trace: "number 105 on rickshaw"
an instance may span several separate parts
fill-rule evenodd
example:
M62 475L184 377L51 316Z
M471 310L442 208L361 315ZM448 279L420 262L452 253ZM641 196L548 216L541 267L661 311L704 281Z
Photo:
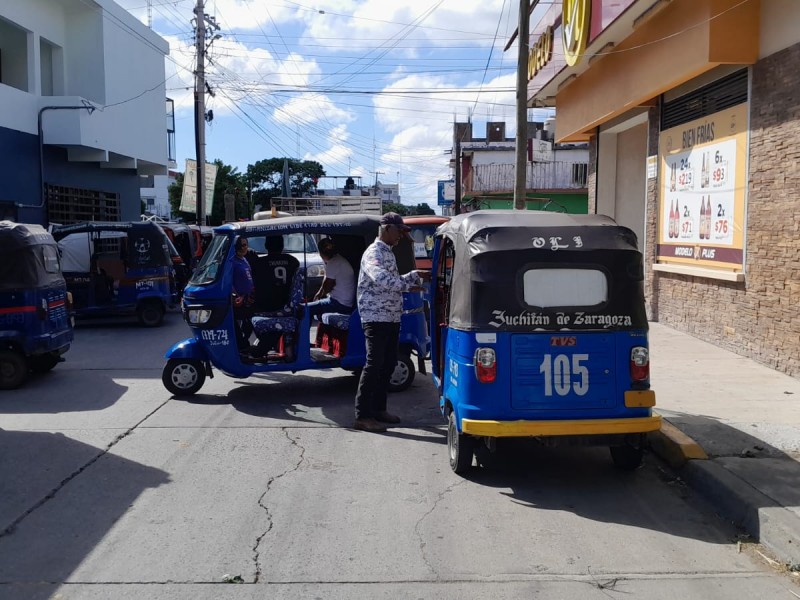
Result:
M496 437L535 437L552 446L562 443L609 446L614 464L623 469L634 469L641 463L645 433L660 429L661 417L652 413L656 394L650 389L648 331L644 302L642 257L634 233L605 216L529 211L479 211L455 217L436 230L432 270L432 369L442 412L448 421L448 446L450 467L460 474L473 466L474 451L482 444L493 449Z

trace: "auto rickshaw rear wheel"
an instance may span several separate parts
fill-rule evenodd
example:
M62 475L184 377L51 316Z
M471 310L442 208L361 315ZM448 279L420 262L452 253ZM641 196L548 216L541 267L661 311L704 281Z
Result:
M190 396L196 393L202 386L206 376L205 367L202 361L195 359L169 359L162 372L162 382L168 391L178 397Z
M451 469L457 474L462 474L468 471L472 467L475 444L475 438L459 432L457 427L455 411L451 411L448 417L448 424L447 439L449 462Z
M13 350L2 350L0 353L0 389L8 390L17 388L25 381L28 371L28 366L24 356Z
M640 434L636 442L617 446L611 446L610 450L613 462L616 467L622 470L631 471L636 469L641 465L644 451L644 436Z
M160 325L163 321L165 311L164 307L160 301L153 299L142 301L137 308L137 317L141 325L148 327L155 327Z
M409 388L414 380L415 374L415 366L409 355L398 353L397 362L389 383L389 392L400 392Z
M60 357L50 353L45 354L30 356L28 360L31 370L36 373L43 373L52 370L60 361Z

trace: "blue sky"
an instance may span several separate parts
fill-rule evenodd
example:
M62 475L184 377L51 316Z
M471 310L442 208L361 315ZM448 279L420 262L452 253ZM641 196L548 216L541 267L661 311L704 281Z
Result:
M515 133L516 44L504 53L503 49L517 25L520 0L406 0L400 4L379 0L206 0L205 11L217 20L220 37L211 44L206 63L207 81L215 96L206 96L207 108L214 111L214 119L206 128L206 159L219 159L244 171L250 163L277 156L319 161L329 175L360 175L365 185L380 181L399 184L403 204L436 203L436 181L448 178L453 122L473 118L475 135L483 137L485 121L506 121L509 137ZM191 21L196 0L149 0L120 0L116 2L147 24L171 44L166 66L168 96L175 100L178 169L182 170L186 158L195 158L193 112L194 33Z

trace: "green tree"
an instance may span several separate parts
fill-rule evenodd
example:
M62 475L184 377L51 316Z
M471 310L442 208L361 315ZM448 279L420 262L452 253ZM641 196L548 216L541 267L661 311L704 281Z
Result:
M251 218L252 214L252 208L247 201L247 194L244 176L238 172L238 168L225 164L220 160L216 158L213 162L217 167L217 174L214 189L212 213L209 217L209 224L214 225L222 224L225 216L224 203L224 197L226 193L233 193L236 199L235 210L235 219ZM184 174L179 173L176 178L176 183L170 186L168 190L172 216L187 222L196 222L196 212L183 212L179 210L183 190Z
M421 203L410 209L412 212L409 214L422 215L436 215L435 211L426 203Z
M408 207L402 204L398 203L384 202L382 205L383 212L395 212L402 216L405 216L411 214Z
M303 161L287 158L272 158L258 161L254 164L248 165L245 178L252 193L252 200L254 205L261 205L263 211L270 208L272 198L282 196L283 182L284 160L288 161L289 173L289 188L292 196L301 197L315 188L317 178L324 176L325 172L321 164L315 161Z

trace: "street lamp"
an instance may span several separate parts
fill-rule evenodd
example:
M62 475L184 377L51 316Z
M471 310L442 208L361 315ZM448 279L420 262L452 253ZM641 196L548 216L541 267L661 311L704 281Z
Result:
M43 149L44 145L43 136L43 112L50 110L87 110L90 116L97 107L84 100L84 104L79 106L46 106L41 108L38 112L39 167L40 205L29 208L41 208L45 207L46 201L46 195L44 181L44 162ZM49 224L49 219L45 213L45 218L46 224Z

